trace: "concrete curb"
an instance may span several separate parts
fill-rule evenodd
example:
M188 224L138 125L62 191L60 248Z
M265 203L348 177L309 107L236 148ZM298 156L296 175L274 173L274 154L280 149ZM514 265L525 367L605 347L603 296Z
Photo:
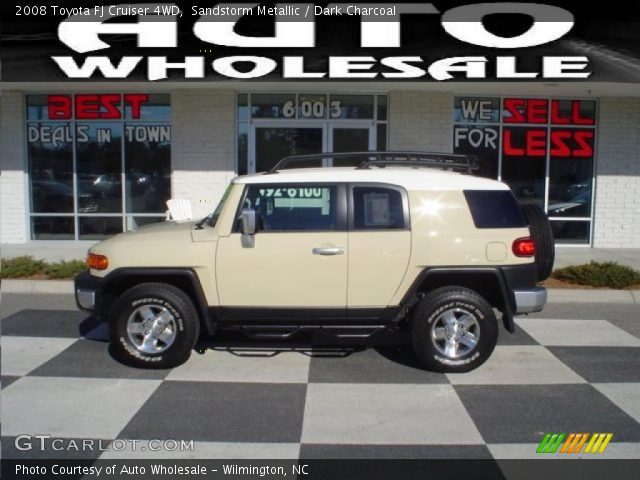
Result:
M640 304L640 290L595 290L573 289L548 289L548 303L607 303L630 304ZM63 280L23 280L3 279L1 286L1 293L34 294L73 294L73 281Z
M3 279L1 285L1 293L42 294L73 294L73 281L65 280L25 280Z

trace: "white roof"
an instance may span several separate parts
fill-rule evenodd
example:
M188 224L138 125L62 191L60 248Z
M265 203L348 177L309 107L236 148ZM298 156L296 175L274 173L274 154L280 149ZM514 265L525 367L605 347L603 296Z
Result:
M474 176L428 168L396 167L357 169L353 167L335 167L331 168L310 168L282 170L272 174L263 173L236 177L232 183L251 184L312 183L357 182L385 183L401 186L408 190L508 190L509 188L506 184L493 180Z

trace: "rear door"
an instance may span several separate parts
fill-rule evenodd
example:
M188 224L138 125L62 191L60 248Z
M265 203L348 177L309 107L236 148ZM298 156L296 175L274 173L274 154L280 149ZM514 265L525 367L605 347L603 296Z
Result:
M350 184L349 189L349 222L348 293L347 306L352 309L363 308L381 308L387 306L400 284L407 270L411 251L411 234L407 192L403 188L391 185L371 183L373 184Z

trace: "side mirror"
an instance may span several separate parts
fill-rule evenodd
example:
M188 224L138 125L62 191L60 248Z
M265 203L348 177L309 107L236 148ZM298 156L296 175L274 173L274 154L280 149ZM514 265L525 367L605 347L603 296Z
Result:
M256 232L256 214L255 210L251 209L243 209L240 216L241 226L241 236L242 246L245 248L253 248L255 244L255 240L254 236Z

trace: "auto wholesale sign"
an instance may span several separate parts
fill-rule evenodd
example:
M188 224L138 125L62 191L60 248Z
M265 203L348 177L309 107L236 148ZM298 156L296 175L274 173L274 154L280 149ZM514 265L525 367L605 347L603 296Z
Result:
M624 40L625 30L601 20L597 30L591 29L596 12L577 12L576 7L559 3L507 2L475 3L453 2L396 3L268 4L221 3L201 5L193 3L129 4L99 4L91 5L17 5L12 8L18 25L9 25L4 38L9 50L4 56L9 65L17 66L7 72L6 81L23 78L28 68L12 54L26 42L36 42L45 35L53 41L32 57L30 63L42 69L51 80L117 80L130 79L151 81L217 79L318 81L322 80L429 81L595 81L623 77L630 79L640 77L640 64L629 51L614 50L602 42L602 34L612 43ZM40 29L46 19L48 28L31 36L16 33L37 20Z

